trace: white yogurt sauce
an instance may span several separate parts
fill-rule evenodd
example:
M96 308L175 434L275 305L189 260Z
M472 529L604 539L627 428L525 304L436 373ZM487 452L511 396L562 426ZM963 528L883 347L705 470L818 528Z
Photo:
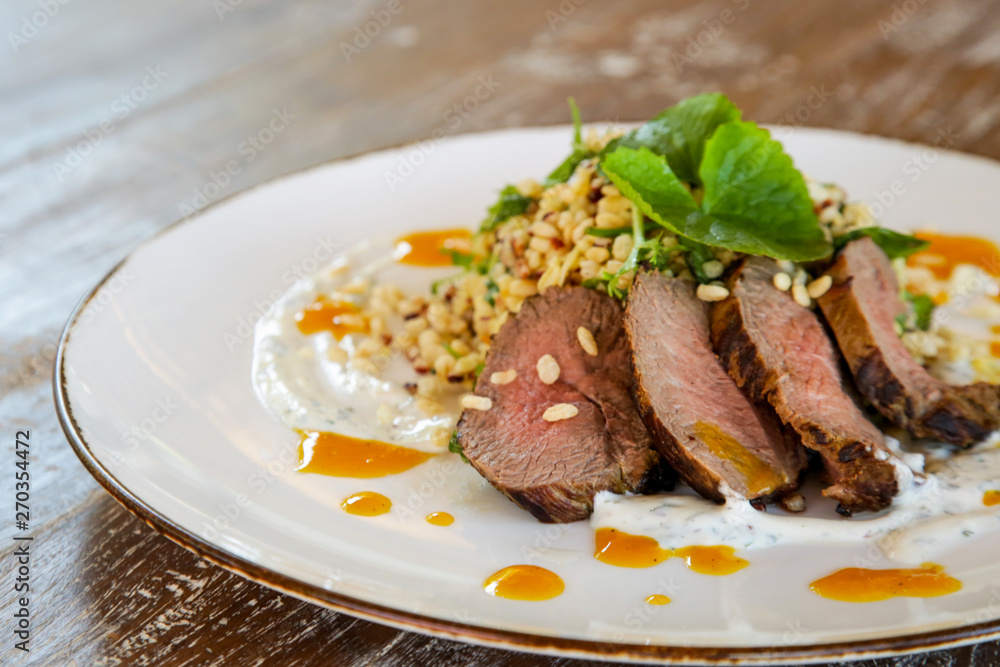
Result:
M983 502L984 492L1000 488L1000 451L994 439L972 451L942 458L937 447L927 461L927 475L918 475L901 462L896 468L901 491L890 508L880 513L848 519L831 516L824 518L780 512L772 508L765 512L755 510L746 501L732 500L721 506L697 497L681 495L625 496L605 492L598 494L590 524L595 528L613 528L623 532L655 538L664 549L696 545L722 545L744 550L788 544L853 544L872 540L887 557L901 562L919 563L971 536L1000 529L1000 506L986 507ZM904 454L912 464L922 455Z
M349 367L347 363L331 360L331 348L338 345L349 354L360 339L359 334L351 334L338 341L327 331L306 335L299 331L295 317L321 295L329 295L354 279L387 280L406 287L414 294L427 294L431 280L455 271L401 266L393 262L393 239L383 238L363 243L337 258L326 268L295 283L256 325L252 377L257 395L276 417L293 430L332 432L353 437L371 439L432 453L446 452L448 437L455 426L459 411L457 395L443 402L445 409L440 415L429 416L417 407L416 400L404 387L404 383L414 381L416 376L401 352L392 356L388 367L379 375L371 375ZM381 405L388 406L390 419L378 412Z

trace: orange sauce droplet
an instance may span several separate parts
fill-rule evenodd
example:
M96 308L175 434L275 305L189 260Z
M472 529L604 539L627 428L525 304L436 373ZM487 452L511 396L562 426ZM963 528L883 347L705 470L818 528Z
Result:
M516 600L539 601L551 599L561 594L565 588L563 580L556 574L544 568L531 565L514 565L502 569L492 575L485 580L483 586L486 593L498 597Z
M646 603L652 605L657 605L657 606L669 604L672 600L668 596L660 594L654 594L646 598Z
M984 493L983 501L984 505L990 507L1000 505L1000 491L996 490L989 490Z
M319 432L307 432L302 434L300 445L300 464L297 471L323 474L338 477L371 478L400 473L428 460L433 455L426 453L377 441L360 439L333 433Z
M992 342L990 348L992 356L1000 358L1000 341Z
M992 333L999 335L1000 335L1000 325L994 325L991 329Z
M917 237L931 243L930 247L909 257L907 263L911 266L922 266L928 269L940 280L948 279L958 265L965 264L976 266L993 276L1000 276L1000 248L992 241L976 237L943 235L930 233L917 233Z
M415 232L397 239L395 258L397 262L410 265L429 267L444 266L449 266L453 264L451 256L447 254L445 250L459 250L468 246L467 240L471 238L471 232L467 229L451 229L437 231Z
M321 297L295 316L299 331L305 335L309 335L324 331L330 331L336 339L340 340L346 335L352 333L366 333L368 329L367 325L359 314L360 310L355 304L349 302L329 300Z
M658 542L650 537L633 535L609 528L598 528L595 533L595 558L602 562L620 567L641 568L651 567L672 557L671 551L660 548Z
M707 445L710 452L719 459L730 461L744 478L748 494L753 497L765 495L777 489L784 481L773 468L716 425L704 422L697 422L694 426L694 435Z
M944 573L943 567L928 562L920 568L875 570L862 568L845 568L812 583L809 587L818 595L825 598L849 602L875 602L897 597L936 597L956 592L962 588L962 583Z
M701 574L720 576L732 574L748 566L748 561L735 555L735 549L727 546L690 546L674 550L675 555L685 559L687 567L692 570Z
M454 517L446 512L434 512L426 516L426 521L432 525L441 526L450 526L454 521Z
M379 493L366 491L355 494L345 499L341 505L342 509L349 514L370 517L385 514L390 511L392 504L389 498Z

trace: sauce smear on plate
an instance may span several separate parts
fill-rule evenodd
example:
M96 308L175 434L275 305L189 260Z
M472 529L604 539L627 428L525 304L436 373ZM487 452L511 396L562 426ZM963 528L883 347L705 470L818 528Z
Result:
M565 587L563 580L556 574L544 568L531 565L516 565L503 568L486 579L483 585L486 593L498 597L515 600L540 601L551 599L561 594Z
M732 574L748 566L748 561L735 555L735 548L726 546L690 546L674 550L675 555L685 559L687 567L693 571L706 575L721 576Z
M633 535L609 528L600 528L595 533L595 558L602 562L619 567L642 568L650 567L666 560L672 556L672 552L661 548L656 540L650 537Z
M646 603L651 605L660 606L668 604L671 602L671 598L665 595L659 594L654 594L646 598Z
M984 505L990 507L1000 505L1000 490L989 490L984 493L983 502Z
M296 471L323 474L336 477L369 478L380 477L403 472L428 460L432 455L427 453L372 440L360 439L327 432L307 432L302 434L300 445L300 464Z
M390 511L392 504L389 498L379 493L366 491L355 494L345 499L341 505L342 509L349 514L370 517L385 514Z
M471 233L469 229L451 229L435 231L415 232L397 239L394 257L397 262L410 265L427 267L452 266L453 262L451 256L445 252L449 250L462 251L467 248Z
M295 316L298 330L305 335L309 335L324 331L330 331L338 341L348 334L355 333L367 333L367 326L359 314L359 308L351 302L331 300L321 297Z
M810 587L817 595L828 599L851 602L872 602L885 600L897 597L936 597L956 592L962 588L961 582L944 573L943 566L927 563L920 568L875 570L862 568L846 568L813 582Z
M446 512L434 512L426 516L426 521L432 525L441 526L450 526L454 521L454 517L450 514Z
M927 233L916 233L919 239L930 242L930 248L911 255L907 262L910 266L922 266L930 270L938 280L948 280L957 266L964 264L976 266L992 276L1000 276L1000 248L992 241L977 237L955 236Z

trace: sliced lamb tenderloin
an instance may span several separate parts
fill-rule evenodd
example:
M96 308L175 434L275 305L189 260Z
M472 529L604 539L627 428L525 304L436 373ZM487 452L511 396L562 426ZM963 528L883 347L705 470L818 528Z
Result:
M509 319L494 337L474 394L491 399L492 405L488 410L465 409L458 426L458 439L468 460L487 480L517 504L544 522L571 522L589 517L596 492L641 492L656 490L665 471L660 457L651 447L651 439L636 408L631 392L630 350L623 328L623 309L614 299L585 287L550 288L524 302L518 315ZM558 379L549 385L540 379L537 364L544 355L552 355L560 368ZM542 417L547 409L558 404L571 404L579 413L561 421L547 421ZM598 352L591 356L580 341L580 327L591 332ZM515 370L516 378L507 384L493 384L492 375Z
M710 344L708 304L697 298L693 281L665 276L657 272L639 273L630 292L624 325L632 348L637 397L642 414L658 449L685 482L707 498L723 503L727 495L748 499L772 499L794 489L806 464L805 454L795 438L787 438L771 407L765 404L754 404L745 396L722 367Z
M884 436L865 416L845 390L838 356L822 324L814 312L796 303L790 295L773 286L773 276L779 271L776 262L753 256L743 261L729 279L730 296L715 306L712 313L712 340L724 366L736 382L755 399L769 402L782 420L799 434L804 445L820 454L830 485L823 494L839 501L838 511L844 514L860 511L875 511L887 507L899 490L895 465L904 465L886 448Z
M961 446L967 446L983 440L1000 427L1000 385L981 383L960 386L952 385L933 377L909 353L895 330L895 318L906 311L899 294L896 275L888 257L871 238L862 238L849 243L839 254L828 272L834 285L818 302L835 335L841 351L848 362L859 390L883 415L915 436L939 439Z

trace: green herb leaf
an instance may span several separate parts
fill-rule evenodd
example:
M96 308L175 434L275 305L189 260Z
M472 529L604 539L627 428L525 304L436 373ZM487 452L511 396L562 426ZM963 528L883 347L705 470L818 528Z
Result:
M885 251L890 259L906 258L913 254L929 247L930 243L915 237L897 232L883 227L870 227L854 230L834 240L838 251L852 241L864 237L869 237Z
M496 303L495 302L496 297L499 293L499 286L492 278L488 278L486 284L487 290L484 296L484 299L490 306L495 307Z
M703 265L707 262L715 259L713 252L709 246L684 237L680 237L679 242L686 252L686 259L690 269L700 283L705 284L712 282L713 278L708 277L704 272Z
M481 224L480 231L487 232L492 230L513 216L524 214L532 203L532 199L521 195L515 186L509 185L501 191L498 201L488 209L488 216Z
M582 124L580 111L574 99L570 97L568 101L571 111L574 128L573 151L562 163L547 176L544 183L545 187L549 187L558 183L564 183L570 178L582 161L594 157L595 153L584 146L582 140Z
M741 111L721 93L710 93L689 98L667 109L639 128L610 143L602 152L602 157L620 147L637 149L644 147L665 157L672 171L680 180L695 184L701 184L700 167L707 142L720 125L741 119Z
M702 213L691 216L685 222L683 234L700 242L740 252L796 261L816 260L829 256L833 250L821 229L803 178L779 142L771 138L770 133L751 122L731 122L719 127L706 145L700 171L704 187Z
M465 455L458 438L457 431L454 431L450 439L448 447L449 451L460 455L464 462L469 463L468 459Z
M647 148L637 150L622 147L605 157L603 163L605 173L624 195L633 202L644 215L677 233L683 234L682 228L687 217L698 211L698 205L688 190L672 171L665 158L656 155Z
M936 307L934 302L927 294L913 294L908 292L904 292L904 297L911 305L914 316L914 322L917 327L923 331L927 331L931 328L933 311Z
M566 99L570 107L572 120L574 128L574 135L573 144L578 147L582 145L582 122L580 110L574 98L572 96Z
M442 248L442 252L450 256L453 265L461 267L467 270L471 269L475 261L475 257L471 254L464 253L451 249Z

